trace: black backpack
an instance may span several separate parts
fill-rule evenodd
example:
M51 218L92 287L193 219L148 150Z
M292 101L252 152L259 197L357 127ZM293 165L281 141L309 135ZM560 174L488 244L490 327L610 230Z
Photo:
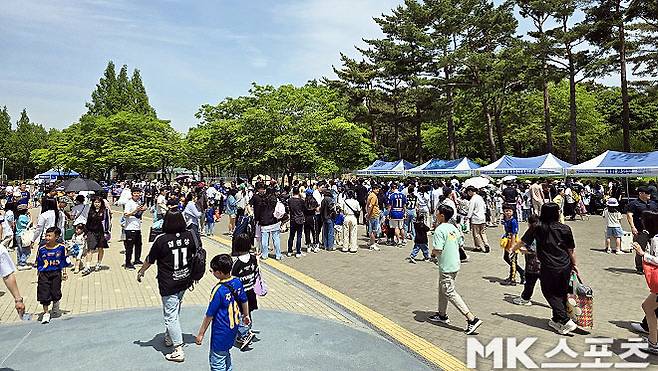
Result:
M202 247L202 243L194 231L190 231L196 248L194 253L190 261L190 274L192 282L192 287L194 283L196 283L202 279L206 271L206 250Z

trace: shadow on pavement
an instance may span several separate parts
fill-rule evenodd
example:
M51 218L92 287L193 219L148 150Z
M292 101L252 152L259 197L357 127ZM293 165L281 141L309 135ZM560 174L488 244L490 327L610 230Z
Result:
M170 353L173 348L167 347L164 343L164 333L161 333L154 335L153 339L148 341L136 340L132 343L143 347L151 347L164 355ZM192 334L183 334L183 344L195 344L195 336Z
M613 320L608 322L618 327L629 331L635 333L632 328L630 324L634 321L623 321Z
M531 316L514 313L505 313L493 312L492 315L515 321L520 323L546 331L554 334L554 331L548 327L548 319L544 318L540 318ZM574 336L572 335L566 335L569 336Z
M624 268L612 267L608 267L603 270L614 273L637 274L635 269L631 268Z
M499 283L505 282L505 280L504 278L489 276L483 276L482 278L485 280L489 281L491 283Z
M431 324L435 326L440 327L446 328L451 330L463 333L464 329L450 324L439 323L435 323L428 320L430 316L435 314L435 312L423 311L413 311L414 315L414 320L418 322L422 322Z
M520 297L519 295L518 295L506 293L505 292L503 300L507 302L516 306L513 302L514 299ZM535 306L550 309L550 306L546 304L539 302L531 300L531 303Z

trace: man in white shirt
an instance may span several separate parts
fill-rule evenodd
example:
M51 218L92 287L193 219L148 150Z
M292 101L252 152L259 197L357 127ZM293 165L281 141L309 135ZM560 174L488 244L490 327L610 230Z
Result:
M156 199L156 204L158 219L163 219L167 211L168 211L167 204L166 190L164 188L160 188L159 194Z
M132 189L132 197L124 203L125 231L125 238L124 242L125 252L125 262L124 269L133 270L135 269L134 265L143 264L141 260L142 240L141 230L142 216L143 212L146 210L146 206L140 204L139 201L141 198L141 191L137 189ZM132 261L133 253L134 249L134 262Z
M490 249L486 234L486 204L483 198L477 194L477 189L471 186L467 187L467 193L470 198L467 219L470 221L471 229L475 245L474 251L489 253Z

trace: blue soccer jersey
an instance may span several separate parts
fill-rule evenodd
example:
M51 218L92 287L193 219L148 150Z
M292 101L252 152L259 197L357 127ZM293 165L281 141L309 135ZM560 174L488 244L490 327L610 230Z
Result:
M44 245L39 248L37 254L37 268L39 272L52 271L56 271L61 270L65 268L70 265L66 254L66 250L64 245L60 244L53 248L49 248Z
M407 202L407 199L405 195L399 192L393 192L389 197L389 202L388 202L391 207L390 216L391 219L396 220L404 219L405 215L405 206Z
M212 317L211 348L214 352L227 351L233 346L237 332L240 319L240 307L239 303L247 302L247 297L242 284L239 278L231 278L230 280L220 281L213 289L211 293L211 300L206 313L206 316Z

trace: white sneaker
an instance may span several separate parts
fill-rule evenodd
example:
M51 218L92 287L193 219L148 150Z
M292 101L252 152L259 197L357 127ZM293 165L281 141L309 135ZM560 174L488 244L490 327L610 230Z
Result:
M380 249L377 244L374 244L370 246L370 250L376 251L380 251Z
M166 360L174 362L183 362L185 358L184 351L183 353L182 347L178 346L172 353L165 355Z
M558 334L565 335L569 333L577 328L577 326L574 322L570 320L566 323L563 325L553 321L554 320L549 320L548 325L555 330Z
M526 300L520 297L517 297L512 300L513 303L517 305L527 306L531 306L533 304L528 300Z
M632 322L630 325L631 329L636 332L639 333L644 334L648 334L648 331L642 327L641 323L636 322Z
M50 321L51 316L50 313L47 312L43 314L41 323L44 324L48 324Z

